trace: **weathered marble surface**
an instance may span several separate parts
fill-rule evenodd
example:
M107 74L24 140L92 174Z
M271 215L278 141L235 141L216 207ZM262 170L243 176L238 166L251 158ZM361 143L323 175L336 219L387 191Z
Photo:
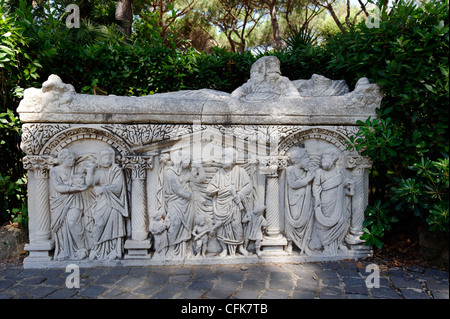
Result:
M55 74L43 83L42 89L32 88L26 90L18 110L23 125L22 148L26 154L23 163L29 174L28 185L30 243L25 248L31 252L24 262L25 267L56 267L72 261L84 266L95 265L131 265L197 263L231 263L277 261L311 261L353 258L370 255L371 251L360 239L368 193L368 170L371 166L369 159L348 148L348 140L357 132L356 121L375 116L382 97L377 86L362 78L351 93L344 81L334 81L315 75L309 80L291 81L280 74L278 60L274 57L264 57L253 65L249 81L230 94L211 90L184 91L139 97L101 96L77 94L70 84L65 84Z

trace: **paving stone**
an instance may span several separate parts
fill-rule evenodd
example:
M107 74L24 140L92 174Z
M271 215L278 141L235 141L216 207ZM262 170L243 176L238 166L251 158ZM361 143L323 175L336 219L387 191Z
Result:
M44 270L45 269L26 269L19 274L18 273L18 277L22 277L23 278L28 277L32 277L41 275Z
M45 281L47 279L44 277L30 277L22 280L21 283L25 285L37 285Z
M169 278L169 275L165 274L157 273L152 273L146 278L146 282L149 284L153 284L160 285L165 283L168 282Z
M74 289L58 289L51 293L45 298L48 299L67 299L75 296L78 292L78 290Z
M425 281L427 289L428 289L433 292L449 292L449 283L444 281L430 280Z
M41 299L46 297L52 293L57 289L50 287L48 287L40 286L27 292L27 295L33 298L37 298Z
M133 277L129 277L127 276L118 281L117 281L116 285L119 287L126 288L135 288L142 283L142 279Z
M198 299L204 297L207 293L207 291L194 289L188 289L180 294L178 297L178 299Z
M366 286L366 283L364 279L360 277L342 277L342 279L345 285L350 286Z
M337 277L335 278L323 278L322 281L323 285L328 286L338 286L340 282L340 281Z
M287 299L289 296L289 292L285 291L274 290L268 289L261 295L260 299Z
M108 275L104 275L99 277L90 279L89 283L93 283L97 285L113 285L115 284L122 279L122 277L117 275L113 276ZM85 279L81 279L79 283L86 286L85 281L87 280Z
M0 293L0 300L13 299L14 297L14 295L10 293Z
M286 290L288 291L293 289L294 284L292 281L288 280L271 280L269 286L270 289Z
M342 294L332 294L323 293L319 294L318 298L321 299L344 299L347 297Z
M406 289L400 289L404 299L431 299L429 295L424 291L420 289L410 289L404 288Z
M233 297L232 295L232 299L257 299L260 294L261 294L261 290L257 290L242 288L244 289L240 289Z
M161 287L158 285L143 285L141 286L132 291L137 294L141 294L148 297L152 296L152 295L161 290Z
M293 295L292 294L292 299L314 299L315 295L315 293L311 291L295 291Z
M123 276L128 274L131 270L131 268L129 267L119 267L115 268L109 268L106 273L105 275L112 276Z
M344 287L344 291L347 295L350 294L367 295L369 295L368 288L367 290L366 286L361 286L362 285L358 286L348 286Z
M365 272L358 272L353 262L334 262L328 263L273 265L267 264L263 265L196 266L152 267L127 267L123 269L113 269L101 267L81 269L81 289L69 289L65 287L66 273L60 269L25 270L17 268L0 270L0 299L74 299L89 298L120 299L157 298L166 299L181 298L196 299L200 298L219 299L229 298L234 299L289 299L365 299L369 298L380 299L449 299L449 286L448 273L437 269L424 269L412 266L403 268L395 267L381 274L379 288L366 288Z
M47 278L42 284L47 286L58 287L64 287L65 289L66 279L67 278L55 277L50 277L52 278Z
M182 275L173 275L169 278L169 282L174 283L185 283L189 281L190 279L190 275L186 275L180 274Z
M290 280L292 276L291 275L289 272L271 272L270 275L270 281Z
M192 268L190 267L180 266L176 266L172 268L172 275L190 275L192 271Z
M317 276L322 279L336 279L338 278L337 275L334 270L330 269L319 269L315 271Z
M255 280L245 280L243 284L243 288L255 290L261 290L265 289L266 285L266 283L265 281Z
M87 268L85 269L80 269L80 277L88 278L91 277L98 277L108 275L115 275L110 273L108 274L107 275L108 271L106 269L102 268ZM118 274L119 276L121 275L119 274Z
M400 299L402 298L400 294L392 288L391 288L380 286L380 288L371 288L370 291L372 295L375 299Z
M364 294L348 294L347 297L347 299L370 299L370 297L368 295Z
M140 268L132 268L128 274L130 276L139 278L146 277L150 274L151 270L152 269L147 268L143 268L139 267Z
M209 270L205 270L203 271L195 270L193 276L193 280L217 280L219 276L216 273Z
M122 289L116 288L115 288L110 291L102 295L102 298L108 299L115 298L119 296L124 293Z
M123 293L118 295L113 298L115 299L139 299L139 296L136 295L130 292L123 292Z
M311 278L312 279L307 280L301 279L297 280L296 287L297 290L308 291L315 291L318 289L319 283L315 280Z
M213 287L214 283L211 281L194 281L189 285L189 289L202 290L209 290Z
M47 278L52 278L56 277L63 276L67 275L68 273L67 274L64 270L58 269L50 269L46 270L40 275Z
M18 284L17 284L8 289L8 291L14 293L15 295L22 296L32 289L37 288L35 287L26 285Z
M159 291L153 295L152 295L151 299L172 299L177 292L174 291L162 290L160 291Z
M2 271L0 271L0 278L11 279L17 279L20 274L22 273L23 269L6 269Z
M420 289L422 288L422 284L417 280L413 277L410 277L406 275L404 276L391 276L390 278L395 287L400 288L415 288Z
M437 279L445 279L449 280L449 273L450 272L441 270L434 268L430 268L425 271L425 275L434 277Z
M206 294L206 297L209 299L228 299L234 295L235 293L235 291L231 291L227 289L213 289Z
M108 289L104 287L97 285L93 285L81 290L80 293L79 291L80 296L90 298L96 298L98 297Z
M432 292L433 298L436 299L449 299L449 293L448 291L446 292Z
M5 289L9 288L15 284L16 282L15 280L7 279L3 279L5 280L0 280L0 289Z
M338 287L332 286L324 286L323 288L322 286L321 294L325 294L340 295L342 294L342 290Z
M244 274L243 272L226 272L225 274L224 272L221 276L222 281L239 282L243 280Z

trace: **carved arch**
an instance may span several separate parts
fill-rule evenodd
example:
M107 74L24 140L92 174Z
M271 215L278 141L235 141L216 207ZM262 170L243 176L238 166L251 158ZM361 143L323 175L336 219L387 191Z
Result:
M82 126L68 128L58 133L46 142L40 151L40 155L53 155L57 153L67 145L77 140L88 139L92 139L104 142L110 145L116 152L122 156L130 155L131 151L130 146L123 140L119 137L104 129Z
M335 146L343 152L347 150L348 145L345 143L350 140L341 133L336 131L320 127L316 127L298 131L281 140L278 146L278 154L281 156L285 156L290 148L296 145L300 144L304 141L310 139L319 139L327 141Z

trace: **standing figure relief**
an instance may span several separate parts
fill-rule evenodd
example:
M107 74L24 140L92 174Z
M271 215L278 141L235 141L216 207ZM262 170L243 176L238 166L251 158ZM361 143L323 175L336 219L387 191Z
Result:
M88 154L77 157L75 153L67 149L61 150L58 155L59 164L50 170L50 180L53 185L54 191L50 198L51 224L55 239L55 247L54 260L77 260L89 257L90 260L99 259L114 259L121 258L123 253L123 243L126 235L125 218L129 216L126 194L125 180L122 169L114 162L115 154L111 148L107 147L100 150L97 155Z
M298 147L294 147L288 152L290 164L286 169L285 214L285 230L288 241L287 252L292 253L293 243L300 249L300 253L310 256L319 254L334 256L340 253L345 253L349 250L344 243L345 237L349 231L351 210L351 198L354 193L354 182L338 164L341 154L334 148L325 149L320 157L320 161L316 165L312 164L305 149Z

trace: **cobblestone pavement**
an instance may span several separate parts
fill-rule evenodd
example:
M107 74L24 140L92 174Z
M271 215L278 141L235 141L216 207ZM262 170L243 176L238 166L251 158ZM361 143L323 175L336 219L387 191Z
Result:
M418 266L389 268L379 266L379 287L368 288L367 283L376 285L376 271L370 271L369 262L340 261L333 262L294 264L271 264L192 266L148 267L90 268L80 269L80 288L70 288L66 287L66 280L71 273L61 269L24 269L20 266L8 266L0 270L0 299L418 299L449 299L449 272L431 268L426 269Z

